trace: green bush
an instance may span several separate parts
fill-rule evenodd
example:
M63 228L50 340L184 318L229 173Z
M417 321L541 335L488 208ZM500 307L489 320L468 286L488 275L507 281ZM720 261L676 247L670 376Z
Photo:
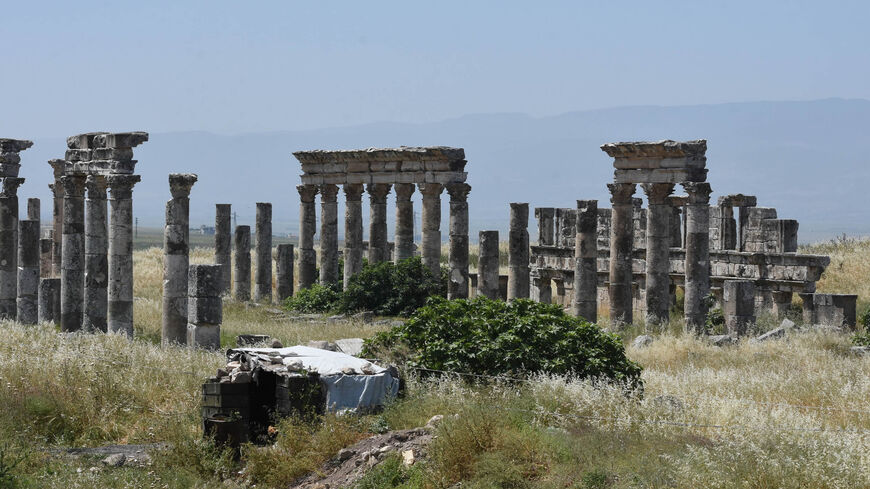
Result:
M606 378L640 387L641 366L626 358L623 344L617 335L605 332L596 325L568 315L560 306L525 300L516 300L510 303L478 297L472 300L433 298L407 321L366 341L364 356L382 356L390 352L405 351L404 363L408 366L489 375L519 375L537 372L572 375L584 378Z
M430 296L446 296L446 272L442 270L440 276L435 276L429 268L423 264L419 257L412 257L396 263L384 262L364 266L362 270L351 278L339 301L338 308L341 312L350 313L365 310L384 316L408 316L424 304Z
M288 309L304 313L323 313L331 311L336 308L341 297L341 293L336 285L323 285L316 283L309 287L297 291L295 296L290 297L286 299L284 305Z
M864 326L865 330L868 330L870 326L870 306L868 306L864 311L859 314L858 321L860 324Z

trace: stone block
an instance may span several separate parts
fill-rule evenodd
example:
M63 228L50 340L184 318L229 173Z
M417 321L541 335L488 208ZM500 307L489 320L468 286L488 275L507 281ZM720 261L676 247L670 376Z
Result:
M187 315L189 323L200 324L222 324L222 299L219 297L188 297L188 308Z
M221 292L221 265L190 265L188 273L188 297L219 297Z
M197 325L189 323L187 327L187 345L197 347L214 350L220 349L220 325Z

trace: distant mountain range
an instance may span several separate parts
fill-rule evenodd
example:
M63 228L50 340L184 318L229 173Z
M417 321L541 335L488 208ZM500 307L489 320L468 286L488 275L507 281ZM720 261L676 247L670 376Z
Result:
M202 132L151 133L150 141L135 150L142 181L134 191L134 210L142 226L162 226L165 201L169 198L167 173L192 172L200 174L191 196L191 225L214 224L214 203L232 203L240 224L253 224L255 201L272 201L275 233L297 232L299 165L290 153L305 149L344 149L374 147L441 145L465 148L472 191L469 197L472 234L481 229L507 230L508 202L528 202L533 206L574 207L576 199L599 199L602 206L609 206L606 184L612 179L611 159L598 148L601 144L615 141L708 139L708 174L715 196L736 192L757 195L759 205L777 207L780 217L799 219L801 242L825 239L843 233L851 235L870 234L870 170L870 100L829 99L805 102L755 102L673 107L641 106L574 112L540 119L521 114L479 114L431 123L375 123L351 127L225 135ZM43 219L51 218L50 194L46 186L52 179L46 160L64 155L64 138L37 140L35 146L22 154L22 175L28 180L18 193L23 198L35 196L43 199ZM447 235L447 211L445 194L443 236ZM124 128L148 131L147 127Z

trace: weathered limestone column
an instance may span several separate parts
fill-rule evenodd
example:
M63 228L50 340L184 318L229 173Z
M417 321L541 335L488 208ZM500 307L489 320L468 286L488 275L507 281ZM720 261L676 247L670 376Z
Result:
M197 180L197 175L173 173L169 175L169 185L172 198L166 203L164 241L163 290L162 345L186 344L187 335L188 313L189 233L189 212L190 202L189 197L192 187ZM218 286L221 287L221 274L218 274ZM221 271L223 266L217 265Z
M422 261L437 277L440 273L441 232L440 234L441 216L441 200L440 195L443 190L443 185L435 183L417 184L422 196Z
M672 207L672 215L670 245L673 248L683 248L684 246L683 212L687 198L685 195L673 195L668 198L669 205Z
M369 239L368 258L370 265L389 260L390 258L387 241L387 220L386 216L387 204L387 197L391 189L391 184L368 184L366 189L370 198L370 220Z
M320 283L324 285L337 283L340 279L339 274L338 245L338 213L337 196L339 189L337 185L329 184L320 185L321 206L320 270Z
M670 297L669 291L670 281L670 266L669 255L673 209L667 198L673 193L674 184L666 183L647 183L640 185L647 196L649 204L646 226L646 275L645 286L647 315L646 319L648 324L660 324L667 323L669 319Z
M609 287L610 317L613 323L631 324L633 319L632 300L632 254L634 237L632 197L636 189L636 184L626 183L607 184L611 194L612 207L610 240Z
M61 177L61 183L64 189L63 231L62 240L61 306L61 330L67 332L81 330L83 320L84 286L85 237L84 232L84 198L86 175L72 174Z
M50 322L58 326L61 321L61 278L42 278L39 283L38 296L38 322Z
M498 299L499 295L499 235L498 231L479 231L479 238L478 284L478 294L491 299Z
M0 318L15 319L17 314L17 308L16 301L18 284L17 283L18 216L19 212L17 190L20 185L24 182L24 178L12 177L3 177L2 182L2 191L0 191Z
M363 184L344 184L343 189L346 200L344 256L343 282L346 289L352 276L359 272L362 268L363 244L363 229L361 196L364 189Z
M63 175L64 165L65 160L61 159L53 159L48 162L52 167L55 180L53 184L48 184L53 194L53 238L52 261L52 275L55 277L60 277L62 268L62 247L64 194L63 187L60 180Z
M404 183L398 183L394 185L396 196L396 212L395 235L395 261L398 262L414 256L414 222L413 203L411 199L415 189L414 184Z
M271 303L272 299L272 203L256 203L256 221L255 225L256 239L256 257L254 301L258 302ZM321 277L323 274L323 270L321 270Z
M706 298L710 293L709 232L709 199L711 191L710 184L705 182L686 182L682 184L688 195L686 210L685 297L684 305L687 329L697 334L703 334L707 311Z
M141 176L130 174L117 174L106 177L110 195L109 199L110 207L109 246L108 245L109 261L108 311L107 323L109 332L122 333L132 338L133 332L133 262L132 258L133 214L132 187L141 180ZM66 262L66 247L64 247L64 259Z
M510 203L509 240L508 248L509 254L509 269L507 299L511 300L519 298L530 298L530 270L528 222L529 218L529 203Z
M52 260L53 238L50 237L46 238L42 238L39 240L40 258L40 277L50 277L52 274Z
M535 208L535 216L538 222L538 245L543 246L549 246L555 244L555 238L554 234L555 230L554 224L555 220L555 208Z
M726 280L723 285L723 311L725 318L725 323L727 334L735 336L742 336L746 334L749 327L753 325L756 319L755 312L755 297L756 289L753 281L746 280Z
M448 261L449 269L448 292L448 299L469 298L468 278L469 270L469 224L467 196L471 189L470 185L463 183L446 184L447 190L450 196L449 235L449 252Z
M277 246L276 259L276 298L279 305L288 298L293 296L294 290L294 246L291 244L280 244Z
M597 288L598 282L597 259L597 200L578 200L576 221L577 233L575 247L574 293L573 312L575 316L580 317L590 322L597 322Z
M27 220L31 220L40 221L40 215L41 211L40 200L39 198L28 198L27 203Z
M18 285L17 296L17 321L24 324L36 324L38 320L38 295L39 273L39 240L40 224L39 220L28 220L19 221L19 232L17 281Z
M228 294L231 289L232 278L231 267L232 244L231 211L231 204L215 204L215 263L221 266L221 275L220 279L221 287L221 295Z
M86 180L86 186L87 194L85 202L85 287L84 291L83 328L88 331L107 331L108 288L107 201L106 180L104 176L89 175Z
M299 249L299 264L298 268L299 278L299 289L309 288L317 280L316 273L316 253L314 249L314 236L316 232L316 219L315 198L318 191L318 186L309 184L296 186L300 196L300 226Z
M235 228L234 237L234 261L233 282L233 296L236 301L245 302L250 300L251 290L251 267L250 244L250 226L246 225L240 225Z
M220 328L222 321L222 300L220 296L221 282L221 265L190 265L187 282L188 286L188 319L186 343L191 346L215 350L220 349Z

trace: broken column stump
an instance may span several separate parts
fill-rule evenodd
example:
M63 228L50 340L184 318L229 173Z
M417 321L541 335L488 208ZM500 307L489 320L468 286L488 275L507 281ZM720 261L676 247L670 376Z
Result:
M212 349L220 349L220 326L222 322L222 300L220 296L221 286L221 265L191 265L189 269L188 282L188 311L187 344L191 346Z

